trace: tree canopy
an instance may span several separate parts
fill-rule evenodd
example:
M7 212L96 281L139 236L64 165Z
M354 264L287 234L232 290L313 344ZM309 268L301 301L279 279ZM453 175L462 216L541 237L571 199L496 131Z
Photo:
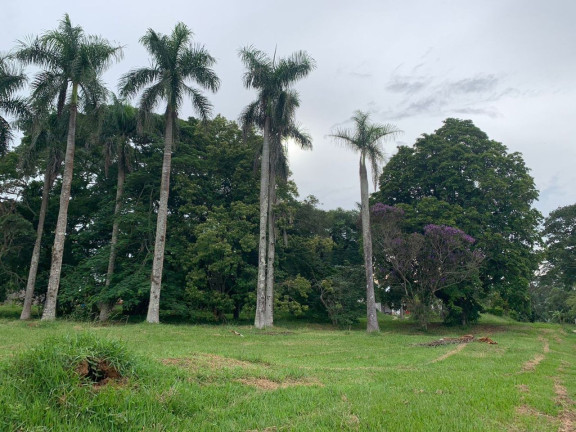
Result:
M480 274L485 298L489 296L491 305L514 311L525 319L530 315L528 288L538 264L538 255L533 251L539 240L538 224L542 215L531 206L538 197L538 192L521 155L516 152L510 154L504 145L492 140L469 120L446 119L443 126L431 134L423 134L412 147L401 146L385 167L380 176L380 190L373 195L373 201L401 207L406 213L406 222L411 230L420 230L429 223L448 225L458 228L477 239L477 245L486 255Z

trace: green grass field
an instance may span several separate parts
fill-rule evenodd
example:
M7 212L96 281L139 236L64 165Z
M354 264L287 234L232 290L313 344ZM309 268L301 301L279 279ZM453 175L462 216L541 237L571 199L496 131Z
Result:
M380 334L366 334L361 328L344 331L320 325L281 323L269 331L259 331L247 326L173 325L123 324L100 326L64 321L52 322L20 322L6 309L0 317L0 426L2 431L436 431L576 431L576 326L519 323L485 315L479 325L464 330L434 325L428 333L419 332L412 323L382 317ZM135 365L125 378L98 387L72 379L69 383L57 381L45 388L25 380L42 380L43 373L51 379L48 359L33 371L25 371L30 363L17 363L21 354L53 337L73 339L88 334L101 340L113 340L133 354ZM465 334L491 337L497 345L476 342L433 347L418 345L447 337L457 337Z

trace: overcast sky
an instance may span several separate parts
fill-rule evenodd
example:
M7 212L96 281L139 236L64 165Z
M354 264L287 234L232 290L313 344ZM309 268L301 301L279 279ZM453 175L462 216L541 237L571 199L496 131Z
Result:
M241 110L256 97L254 92L243 89L241 79L244 69L238 57L238 48L251 45L272 55L275 49L280 57L305 49L317 62L317 68L296 87L301 96L301 107L297 114L298 121L313 137L314 151L290 150L291 167L302 198L311 194L317 197L324 208L354 208L359 199L358 155L335 144L328 136L335 126L345 126L355 110L371 111L374 122L394 124L405 133L385 146L388 156L394 154L397 145L412 145L419 135L437 130L447 117L470 119L492 138L505 144L510 152L521 151L540 192L540 201L535 204L545 215L557 207L576 203L576 5L574 0L490 0L476 1L450 0L358 0L354 1L326 0L233 0L191 1L103 0L95 2L52 0L4 1L0 29L0 53L14 48L16 41L56 28L65 13L69 14L73 24L82 26L88 34L97 34L124 46L124 59L109 69L104 78L111 89L116 90L118 78L128 70L149 65L148 55L138 41L148 28L168 34L179 20L193 29L196 42L204 45L217 60L215 69L222 82L220 92L209 96L217 113L236 120ZM193 114L189 104L180 113L183 118Z

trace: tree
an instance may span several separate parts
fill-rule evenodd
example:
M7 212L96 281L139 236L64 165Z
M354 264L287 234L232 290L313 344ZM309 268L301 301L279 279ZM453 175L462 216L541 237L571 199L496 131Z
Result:
M379 279L389 284L391 289L398 287L402 289L404 297L422 328L426 329L433 304L439 293L466 281L474 286L483 254L478 250L471 249L476 240L458 229L444 225L429 224L425 226L422 233L404 233L399 226L404 213L401 209L379 203L372 207L374 234ZM462 324L468 324L467 317L464 313Z
M273 326L274 294L274 276L276 224L275 208L277 204L277 195L276 190L278 181L285 183L288 179L290 173L287 153L284 139L291 139L303 149L312 149L311 137L299 129L294 118L296 108L299 107L299 98L294 90L280 92L272 122L270 137L270 176L268 195L268 235L266 281L265 327Z
M60 143L65 140L66 134L65 119L55 113L51 114L43 113L41 109L29 123L30 135L19 148L21 152L20 165L26 169L29 165L33 165L35 160L42 154L45 159L45 165L42 191L42 195L38 217L35 242L30 263L24 301L20 319L27 320L31 318L31 308L35 289L41 250L43 234L49 199L49 194L60 171L64 155Z
M9 58L5 56L0 56L0 114L5 114L18 117L26 115L28 111L27 102L22 98L17 96L16 93L23 88L27 80L26 76L12 65ZM8 145L13 137L11 126L7 120L0 115L0 156L4 155L8 149Z
M303 51L296 52L286 59L271 59L264 53L252 47L248 47L240 50L240 56L247 69L244 75L244 84L246 88L253 88L258 90L258 98L245 109L241 116L241 121L245 131L255 126L260 128L263 132L263 141L261 157L259 252L257 290L257 303L255 317L255 328L263 328L271 325L272 312L271 307L271 291L266 289L267 272L269 260L269 244L274 241L270 237L270 227L269 216L270 212L271 170L271 146L274 141L278 145L286 133L285 127L293 123L293 110L297 105L287 103L290 95L295 93L286 92L298 80L305 77L315 66L314 61Z
M339 129L331 136L338 142L348 147L354 151L360 152L360 165L361 207L362 233L366 279L367 332L379 331L379 325L377 320L374 287L372 244L370 222L369 202L367 169L366 165L367 159L371 166L376 188L378 174L380 170L380 165L384 159L384 153L381 145L383 141L396 135L400 132L395 126L370 123L370 117L368 113L357 111L352 118L354 125L354 130L344 129Z
M171 163L175 123L185 96L190 96L194 107L203 120L208 119L212 106L203 94L197 89L189 86L186 82L189 80L194 81L202 87L215 92L219 87L219 79L211 68L216 60L201 46L192 47L190 43L192 33L185 24L179 22L169 36L160 34L150 28L140 41L151 55L153 63L151 67L131 71L123 76L120 83L122 96L132 97L144 88L139 104L140 113L146 117L162 99L166 102L164 152L158 210L150 293L150 301L146 320L150 323L159 323L160 297L165 250Z
M543 262L540 269L540 274L531 286L531 296L534 318L539 320L570 321L576 317L576 204L558 208L550 213L544 222L543 234L544 240Z
M545 220L543 233L545 240L545 256L546 260L544 269L545 273L542 278L545 282L556 284L565 290L570 291L576 289L576 204L567 206L560 207L550 213L550 214Z
M74 163L76 124L79 100L82 100L87 108L93 108L104 100L107 92L100 82L100 76L113 59L118 59L121 55L121 48L112 46L108 41L97 36L86 36L81 26L73 27L67 13L60 23L58 30L50 31L28 43L23 43L15 56L25 64L34 64L44 69L37 74L32 85L33 89L32 98L41 106L50 106L56 99L56 109L61 112L67 99L69 104L69 121L59 213L54 242L49 283L42 320L55 320L57 296L60 280L67 222L67 217Z
M130 142L136 134L137 124L137 110L121 101L114 96L114 104L108 107L104 114L104 129L102 133L105 168L105 174L108 175L108 169L113 158L116 158L117 172L116 192L109 258L104 289L102 295L106 297L113 278L116 258L119 229L119 218L122 207L126 172L131 170L131 157L132 149ZM100 314L99 321L105 321L109 318L115 299L103 298L99 303Z
M384 168L380 177L380 190L373 195L373 201L400 207L406 212L405 225L410 232L421 231L426 224L449 225L462 230L476 239L476 245L486 255L480 271L484 299L487 304L498 302L507 311L515 310L518 317L526 319L530 316L528 287L538 263L538 256L532 251L539 240L537 228L541 215L532 205L539 195L520 153L509 153L504 145L492 140L469 120L447 119L442 127L431 134L425 134L417 140L413 147L401 146Z

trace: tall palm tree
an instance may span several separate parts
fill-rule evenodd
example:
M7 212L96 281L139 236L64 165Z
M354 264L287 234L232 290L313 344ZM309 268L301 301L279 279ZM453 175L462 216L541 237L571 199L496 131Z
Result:
M140 40L152 57L153 63L151 67L131 71L121 78L121 95L129 97L136 95L140 90L144 89L139 103L140 111L143 115L149 114L161 100L166 100L164 152L154 252L149 306L146 320L150 323L159 323L159 306L164 256L172 149L174 141L174 132L177 117L185 96L190 97L194 107L204 121L211 112L212 106L200 91L186 84L187 80L194 81L202 87L215 92L221 83L211 67L216 61L202 46L194 46L190 44L192 33L184 23L178 23L170 35L161 35L150 28Z
M87 36L80 26L73 27L67 13L61 21L57 30L49 31L28 43L22 43L16 57L25 64L34 64L43 69L36 75L32 85L33 89L32 98L41 105L50 106L55 102L57 110L60 114L67 100L69 105L69 118L66 150L59 211L53 248L50 275L42 320L53 320L56 316L56 305L60 279L66 231L68 207L73 173L75 146L76 124L79 100L83 101L86 108L93 108L105 99L107 92L100 80L101 73L109 66L112 61L121 57L121 48L112 46L108 41L98 36Z
M102 295L106 297L114 274L119 230L119 217L122 206L126 173L130 171L133 149L130 144L131 140L137 134L137 110L113 95L114 103L107 107L103 115L103 128L101 135L104 144L103 148L105 173L108 177L108 170L114 158L117 165L117 176L116 195L111 238L109 259L104 289ZM98 303L99 311L99 321L108 321L114 302L110 298L104 298Z
M300 130L294 119L295 111L300 104L298 95L293 89L281 93L275 108L271 124L270 143L270 170L268 214L268 240L267 251L265 321L265 327L273 326L274 278L276 223L275 207L277 203L276 191L277 181L286 182L290 174L286 145L285 140L290 139L302 148L308 150L312 148L311 136Z
M64 151L62 144L66 136L66 125L64 116L59 116L55 113L44 113L40 110L33 109L34 114L23 123L31 134L29 143L23 142L20 165L26 170L40 157L44 157L46 166L44 174L41 204L38 217L37 233L30 264L23 307L20 318L22 320L27 320L31 318L31 309L40 257L42 238L50 191L59 173L64 157Z
M385 139L390 138L401 132L394 125L383 125L370 123L369 114L361 111L356 111L352 118L355 126L354 130L344 129L337 129L335 133L331 135L335 140L355 151L360 152L360 166L359 170L361 191L361 215L366 278L367 328L368 332L380 331L376 313L376 307L374 287L371 228L370 224L369 203L368 182L366 162L370 162L375 187L376 189L380 166L384 159L384 153L382 147L382 143Z
M22 98L17 96L16 93L23 88L27 81L26 76L11 64L8 56L0 56L0 157L7 151L9 143L13 137L12 130L8 121L1 114L18 117L26 115L28 111L27 102Z
M269 325L266 318L267 303L271 304L272 299L266 300L266 284L267 272L269 223L268 218L270 210L270 169L271 145L275 113L281 112L281 95L287 90L298 80L305 77L315 66L314 60L302 51L296 52L289 57L278 61L253 47L247 47L239 51L240 57L247 69L244 75L244 84L246 88L253 88L258 90L258 96L257 100L248 105L241 116L241 122L245 131L255 125L263 131L263 144L261 158L260 215L257 293L257 303L255 317L255 328L263 328ZM271 317L271 309L267 317Z

